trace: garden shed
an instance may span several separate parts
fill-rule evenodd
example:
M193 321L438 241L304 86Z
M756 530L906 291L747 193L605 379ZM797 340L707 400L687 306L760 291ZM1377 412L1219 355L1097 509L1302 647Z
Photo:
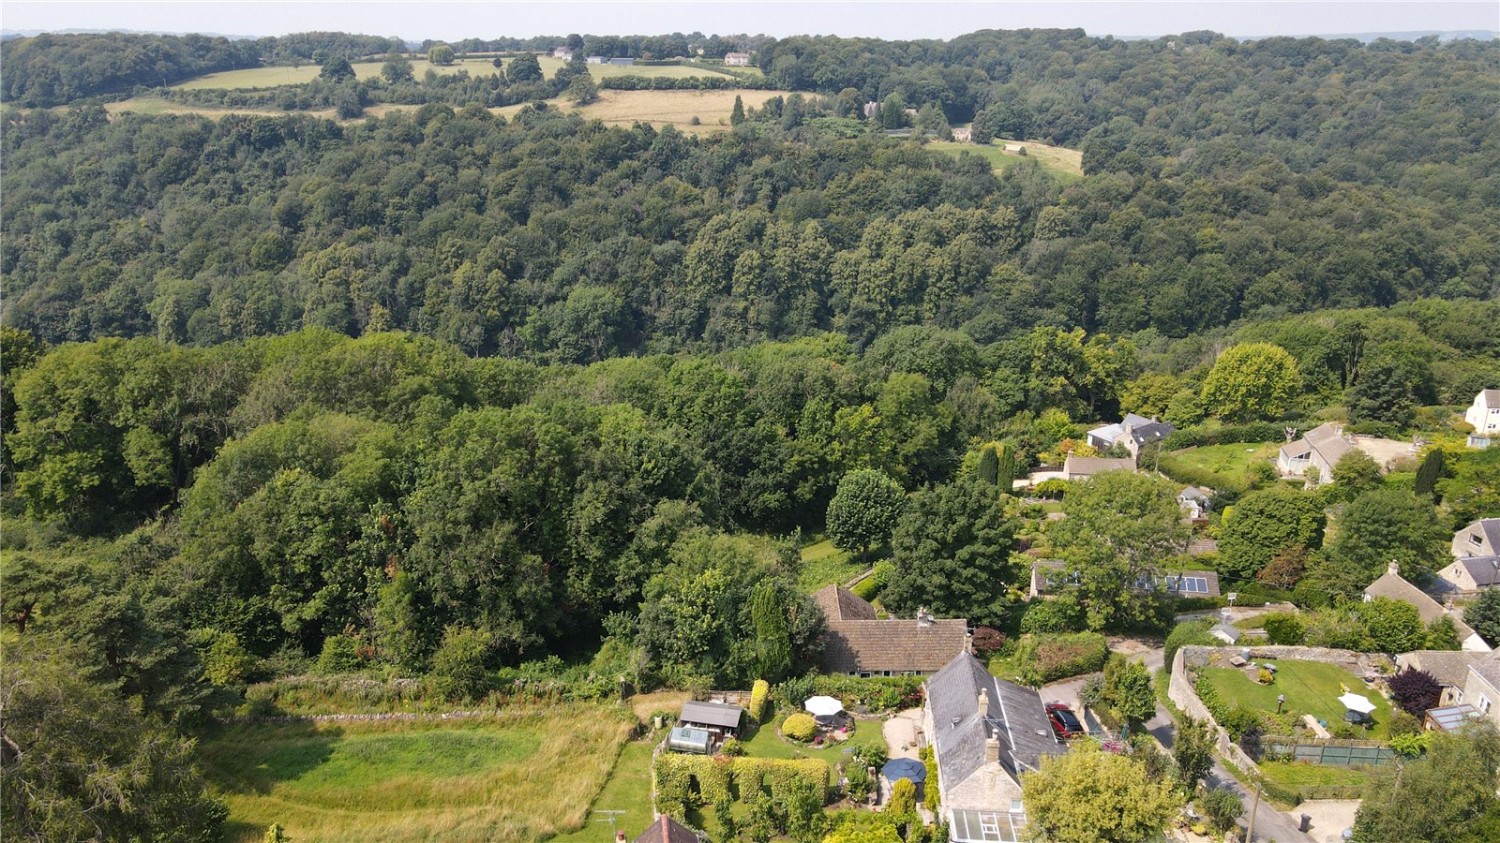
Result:
M690 701L684 704L679 720L682 726L706 731L711 734L715 742L738 735L744 717L744 709L738 706L711 702Z

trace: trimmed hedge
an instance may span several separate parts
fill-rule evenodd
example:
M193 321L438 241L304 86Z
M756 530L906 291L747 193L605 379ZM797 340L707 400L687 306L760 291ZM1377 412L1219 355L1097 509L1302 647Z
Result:
M770 685L765 679L758 679L753 683L749 704L749 715L758 722L764 722L770 694Z
M817 723L811 715L803 713L796 713L787 717L781 726L781 733L789 739L804 743L811 741L817 731Z
M813 786L826 802L829 785L829 766L819 759L784 760L780 759L689 755L661 752L652 765L656 781L656 805L658 810L682 820L689 809L725 800L744 801L766 793L773 799L781 799L800 781ZM698 785L698 793L694 795L692 785L695 779Z
M1191 447L1254 442L1261 443L1285 441L1285 427L1294 427L1301 433L1318 426L1318 421L1296 420L1283 422L1256 422L1234 425L1225 425L1212 427L1202 426L1174 431L1161 441L1161 449L1165 452Z

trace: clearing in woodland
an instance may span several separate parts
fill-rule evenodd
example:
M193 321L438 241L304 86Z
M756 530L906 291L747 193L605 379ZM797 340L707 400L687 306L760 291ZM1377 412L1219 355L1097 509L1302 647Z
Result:
M329 841L467 839L528 842L582 826L588 807L610 774L634 721L622 708L574 703L469 720L363 721L263 723L233 725L200 741L200 758L211 781L230 807L227 841L259 841L271 823L281 823L290 839Z
M932 141L932 147L956 157L964 152L976 154L990 162L993 169L998 172L1029 158L1038 162L1043 168L1066 177L1079 177L1083 176L1081 151L1046 144L1035 141L1014 141L998 139L989 145L942 141Z

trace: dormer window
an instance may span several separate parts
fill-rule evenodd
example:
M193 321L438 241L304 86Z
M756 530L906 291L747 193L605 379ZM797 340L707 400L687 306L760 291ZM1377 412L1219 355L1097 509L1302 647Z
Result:
M1482 545L1482 537L1478 534L1470 534L1469 539L1470 543L1476 546Z

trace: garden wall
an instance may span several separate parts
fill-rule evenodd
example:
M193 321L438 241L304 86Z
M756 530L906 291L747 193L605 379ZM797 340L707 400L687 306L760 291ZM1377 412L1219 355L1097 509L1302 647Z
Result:
M1230 738L1227 732L1216 720L1199 698L1186 675L1185 664L1189 650L1197 651L1203 663L1207 662L1206 652L1215 648L1194 646L1180 648L1174 657L1169 679L1168 698L1189 717L1213 724L1217 737L1216 744L1219 752L1236 765L1249 770L1257 769L1254 760Z

